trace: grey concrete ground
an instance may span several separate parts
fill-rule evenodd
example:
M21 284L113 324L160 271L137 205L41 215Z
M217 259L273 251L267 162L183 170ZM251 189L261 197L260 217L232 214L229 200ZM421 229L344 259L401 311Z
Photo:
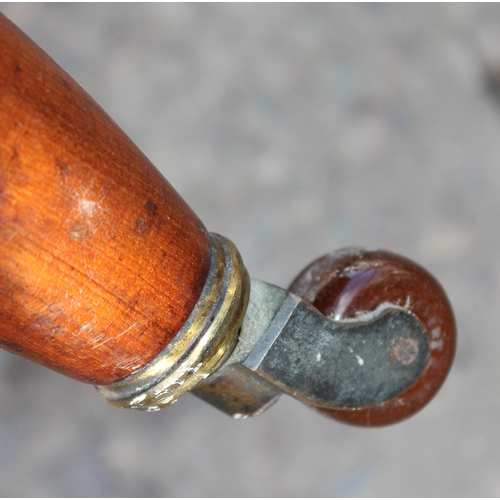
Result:
M0 354L0 496L500 496L500 154L500 106L486 86L486 67L500 64L500 5L394 5L296 4L260 5L221 4L77 5L2 4L0 8L63 66L110 114L153 161L200 216L209 230L225 234L237 244L252 275L285 287L304 266L324 252L351 244L391 249L424 264L443 283L455 308L460 336L455 366L441 393L424 411L403 424L381 429L357 429L331 421L287 397L256 419L234 421L188 394L170 408L155 414L118 410L101 401L93 389L4 353Z

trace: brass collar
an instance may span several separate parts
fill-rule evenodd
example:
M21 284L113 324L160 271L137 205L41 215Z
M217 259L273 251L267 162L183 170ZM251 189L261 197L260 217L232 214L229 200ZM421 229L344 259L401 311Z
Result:
M232 351L236 343L248 302L250 287L250 280L237 249L230 241L219 235L211 234L212 244L211 264L207 279L199 299L185 324L166 348L142 369L123 380L111 385L97 387L98 392L111 404L126 408L132 408L148 411L156 411L175 402L181 394L193 388L220 367Z

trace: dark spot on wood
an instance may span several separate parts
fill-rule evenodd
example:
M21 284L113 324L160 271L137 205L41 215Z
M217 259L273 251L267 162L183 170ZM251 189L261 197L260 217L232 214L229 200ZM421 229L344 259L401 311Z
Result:
M174 332L172 329L166 328L164 329L165 339L169 339L173 338L173 336L178 332Z
M155 204L150 200L148 200L148 201L144 206L145 209L148 214L152 216L155 216L157 213L158 208L156 204Z
M16 354L20 354L24 352L24 348L20 346L13 342L10 342L6 340L2 339L0 343L1 348L8 351Z
M71 90L71 86L70 85L66 80L67 79L61 78L60 79L61 84L66 88L66 89Z
M12 149L11 161L13 162L17 162L18 160L19 155L18 146L16 143Z
M134 309L138 306L139 302L139 297L136 297L132 299L127 303L127 308L132 309Z

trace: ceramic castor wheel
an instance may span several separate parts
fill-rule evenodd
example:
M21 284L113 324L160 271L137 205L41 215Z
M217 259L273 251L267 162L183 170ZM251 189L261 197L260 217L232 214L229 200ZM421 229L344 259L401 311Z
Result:
M346 409L318 409L332 418L359 426L380 426L394 423L413 415L427 404L441 387L450 369L454 357L456 341L456 330L454 316L448 298L439 283L425 269L408 259L386 251L369 251L357 248L337 251L319 258L302 271L289 287L290 291L309 302L328 318L339 322L356 320L360 322L390 307L401 308L414 314L424 326L429 339L429 356L426 366L417 381L403 393L386 402L372 406ZM408 362L414 355L411 343L394 346L393 354L401 363Z

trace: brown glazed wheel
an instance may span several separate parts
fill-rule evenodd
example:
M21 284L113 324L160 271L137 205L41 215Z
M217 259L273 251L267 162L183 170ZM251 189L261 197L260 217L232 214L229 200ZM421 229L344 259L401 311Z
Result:
M456 329L454 317L448 298L437 280L424 269L408 259L386 251L368 251L363 249L354 248L337 251L319 258L302 271L288 289L307 301L332 320L339 321L348 318L352 319L387 305L395 305L411 312L423 323L429 337L430 347L429 360L421 376L410 388L390 401L368 407L349 409L335 409L317 408L322 412L337 420L360 426L380 426L395 423L412 415L425 406L441 387L450 369L454 357L456 342Z

